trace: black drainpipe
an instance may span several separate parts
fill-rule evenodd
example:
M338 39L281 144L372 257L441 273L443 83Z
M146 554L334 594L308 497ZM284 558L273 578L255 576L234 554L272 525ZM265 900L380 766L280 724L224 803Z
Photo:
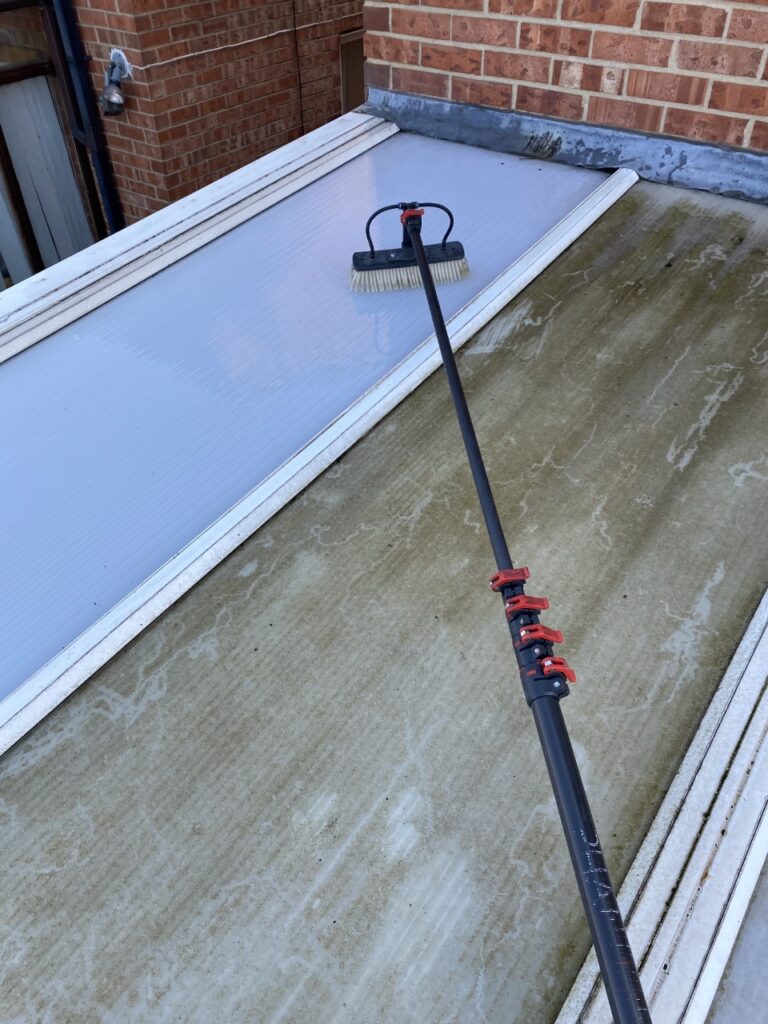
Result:
M67 69L69 82L75 103L78 124L72 126L73 132L87 149L90 156L109 233L113 233L125 227L126 223L115 181L101 122L101 117L94 95L88 67L88 59L83 48L71 0L51 0L62 57Z

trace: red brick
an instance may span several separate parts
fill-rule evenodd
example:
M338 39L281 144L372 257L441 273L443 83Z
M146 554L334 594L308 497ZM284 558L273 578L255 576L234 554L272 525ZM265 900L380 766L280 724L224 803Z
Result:
M392 68L392 88L397 91L444 98L448 98L449 80L447 75L434 73L408 68Z
M424 67L467 74L481 74L482 51L467 48L424 43L422 47L421 63Z
M759 121L754 124L748 148L762 150L768 150L768 122Z
M507 109L511 108L512 92L512 85L489 82L478 79L469 79L454 77L452 81L451 99L456 102Z
M656 39L631 34L602 32L597 31L595 35L591 54L593 58L617 61L633 65L667 66L673 43L672 39Z
M141 141L147 141L147 134L145 129L130 124L123 120L120 120L119 127L120 135L125 138Z
M558 0L489 0L489 12L494 13L541 18L556 18Z
M184 40L155 48L151 51L153 61L167 61L181 57L187 56L190 52L190 44L188 40Z
M454 16L453 20L452 37L454 41L509 47L516 47L517 29L518 22L494 18L473 18Z
M671 107L667 109L663 129L665 133L703 141L733 145L742 145L747 120Z
M718 73L731 76L741 76L752 77L756 75L762 56L762 51L757 48L734 46L721 43L709 43L697 41L681 40L678 45L677 64L679 68L694 70L706 73Z
M151 49L170 43L179 38L177 35L172 36L170 30L165 28L147 31L141 35L141 45L144 50Z
M522 23L520 34L520 48L576 56L587 56L589 49L591 33L588 29L568 28L556 25L545 25L533 23Z
M544 83L548 82L551 58L529 54L508 53L488 50L485 53L483 72L486 76L519 81L530 81Z
M88 0L88 7L92 9L98 9L113 12L118 12L118 0Z
M108 14L108 27L114 30L120 31L132 34L136 34L135 20L130 15L124 14Z
M653 31L721 37L723 32L728 12L721 8L705 6L696 6L684 3L664 3L650 2L645 5L640 28Z
M727 35L729 39L733 39L764 44L768 42L768 11L755 11L738 9L733 12Z
M710 108L730 112L748 114L754 116L768 116L768 85L751 85L732 82L722 82L718 81L713 83L712 91L709 104Z
M366 31L389 31L390 25L390 9L387 7L374 7L365 2L363 9L363 26Z
M628 71L626 94L630 96L682 104L702 105L709 79L692 76L688 76L635 69Z
M92 28L107 27L111 18L116 16L103 11L87 10L80 8L77 12L77 19L81 28ZM129 31L135 27L135 22L133 26L123 26Z
M516 109L539 114L564 118L571 120L582 120L584 102L581 96L555 90L524 86L518 86Z
M135 14L150 13L158 8L158 0L131 0L130 5ZM107 3L114 3L117 7L117 0L88 0L89 6L103 6Z
M484 8L484 0L430 0L429 6L444 8L449 8L455 10L463 10L482 11Z
M137 72L130 91L130 106L119 126L105 124L114 159L116 177L129 216L139 217L171 198L183 194L300 134L293 33L281 34L271 39L253 39L261 33L291 28L291 18L285 3L243 0L202 0L188 4L180 0L95 0L95 10L85 8L78 14L95 64L103 63L103 48L112 43L123 46L137 64L166 57L185 56L188 50L239 44L225 52L199 54L165 66ZM339 78L337 55L338 33L359 27L363 19L359 0L302 0L296 6L300 26L298 45L304 80L304 129L326 122L338 112ZM371 44L382 59L367 61L366 78L389 87L392 73L384 61L416 59L419 43L381 35L389 26L389 5L378 3L365 18L370 32L380 37ZM442 7L443 26L449 26L451 11L481 10L485 4L471 0L436 0L429 5L412 4L411 10L429 19L429 7ZM327 24L306 24L332 12L340 16ZM97 89L101 87L101 73L92 74ZM407 12L406 0L397 6Z
M364 38L364 45L366 57L381 61L392 63L419 64L419 43L413 40L402 39L388 35L381 35L368 32ZM325 70L325 61L322 62L321 70Z
M597 123L612 125L650 132L655 132L659 130L662 112L663 108L626 100L594 96L590 98L587 116L587 120Z
M199 70L194 73L194 78L197 84L207 84L215 82L227 81L231 76L232 73L224 65L205 69L205 68Z
M95 28L88 25L81 24L79 28L79 34L84 44L88 44L98 42L98 29Z
M451 15L393 8L391 12L391 31L397 34L419 36L432 39L449 39L451 32Z
M625 73L624 69L617 68L572 61L554 61L552 80L553 84L569 88L582 89L588 91L618 95L621 91Z
M640 4L640 0L563 0L562 12L561 16L563 20L588 22L594 24L605 24L629 27L633 26Z

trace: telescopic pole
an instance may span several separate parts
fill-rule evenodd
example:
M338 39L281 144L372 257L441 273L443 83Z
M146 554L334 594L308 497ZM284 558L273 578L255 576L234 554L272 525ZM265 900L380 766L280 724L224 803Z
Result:
M562 634L539 624L538 611L548 607L547 599L530 597L523 592L528 569L514 569L465 397L421 237L421 210L405 210L402 219L412 242L482 512L498 569L491 581L492 589L501 592L526 699L533 714L576 878L615 1024L652 1024L639 977L559 702L569 692L566 680L576 678L564 659L554 656L552 645L562 639Z

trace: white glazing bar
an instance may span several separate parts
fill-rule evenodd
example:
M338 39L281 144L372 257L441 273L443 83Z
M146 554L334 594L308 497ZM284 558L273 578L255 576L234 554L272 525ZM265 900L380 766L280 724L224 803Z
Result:
M0 556L6 569L0 589L0 726L40 695L30 678L54 680L68 653L78 637L100 631L104 639L119 629L113 611L164 566L165 576L205 532L322 437L430 336L429 314L421 292L357 295L347 289L351 252L364 246L363 224L376 206L405 199L445 202L457 213L456 235L465 243L472 272L466 281L440 289L447 317L472 308L476 296L504 279L508 268L570 216L566 238L595 219L578 212L591 205L596 212L630 186L634 174L612 186L605 175L414 136L396 135L15 356L0 367L0 428L6 441L0 459L4 498L0 519ZM375 235L382 245L399 244L397 215L381 219ZM440 214L429 214L426 239L442 235ZM490 317L504 297L482 302ZM477 330L475 314L464 317Z

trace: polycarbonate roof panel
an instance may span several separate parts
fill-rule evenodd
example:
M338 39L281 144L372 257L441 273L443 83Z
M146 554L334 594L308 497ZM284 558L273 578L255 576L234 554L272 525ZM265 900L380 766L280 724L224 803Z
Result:
M0 368L0 469L3 497L0 519L0 698L4 698L313 438L431 334L425 298L419 291L357 296L347 288L351 253L364 247L364 221L377 206L402 200L439 201L455 209L456 235L465 245L472 272L465 282L440 288L446 315L454 314L605 180L601 174L400 133L7 361ZM394 214L375 231L381 244L398 245L399 226ZM440 233L444 223L433 213L424 230L428 240Z

